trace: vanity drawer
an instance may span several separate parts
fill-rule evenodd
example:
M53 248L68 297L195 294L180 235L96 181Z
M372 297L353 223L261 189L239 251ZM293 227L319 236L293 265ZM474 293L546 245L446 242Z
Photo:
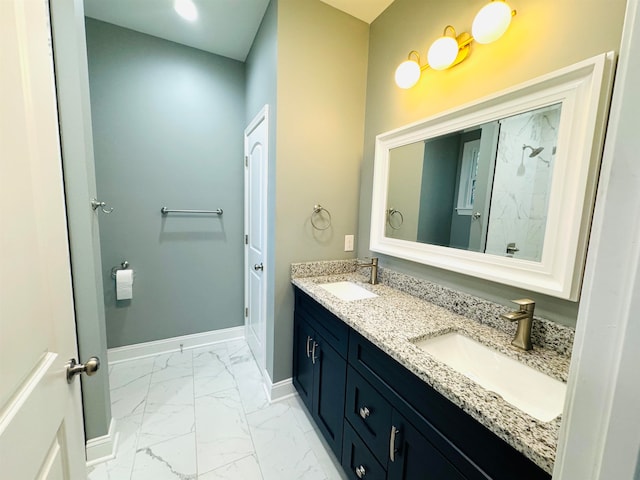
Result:
M304 318L324 339L341 356L346 359L348 350L349 332L349 328L345 323L299 289L295 287L295 310L297 314Z
M345 412L345 417L354 429L364 441L375 456L382 464L386 464L389 451L389 439L392 416L392 408L389 402L350 366L347 373L347 386Z
M387 475L385 470L353 429L347 421L344 425L342 463L343 468L349 479L357 480L361 479L368 480L385 480Z

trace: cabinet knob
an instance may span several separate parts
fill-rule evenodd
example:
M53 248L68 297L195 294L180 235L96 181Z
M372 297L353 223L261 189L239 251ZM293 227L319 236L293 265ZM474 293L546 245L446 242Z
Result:
M359 479L360 478L364 478L366 474L366 471L363 465L361 465L355 468L355 472Z
M370 410L365 406L359 409L359 413L362 419L366 419L370 414Z

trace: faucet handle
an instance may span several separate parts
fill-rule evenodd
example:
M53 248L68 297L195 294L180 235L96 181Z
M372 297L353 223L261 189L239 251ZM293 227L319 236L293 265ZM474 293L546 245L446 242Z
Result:
M535 301L531 299L525 298L521 299L512 300L513 303L520 305L525 305L535 304Z
M526 311L533 310L535 307L535 301L531 299L527 298L524 298L520 299L512 300L512 302L520 306L520 310L522 311Z

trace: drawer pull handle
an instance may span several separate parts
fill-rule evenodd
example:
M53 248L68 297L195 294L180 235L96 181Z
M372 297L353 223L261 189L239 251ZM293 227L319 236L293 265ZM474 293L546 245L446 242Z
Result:
M365 477L366 473L366 471L363 465L361 465L357 467L356 466L355 471L356 475L361 479Z
M306 346L306 354L309 359L310 357L310 341L313 339L309 336L307 337Z
M370 414L370 410L365 406L366 407L362 407L359 409L359 413L362 419L366 419Z
M311 355L313 365L314 364L315 364L317 359L316 354L316 347L320 346L314 340Z
M395 447L396 439L396 435L401 431L394 426L392 426L391 431L389 446L389 456L391 461L394 462L395 460L395 455L397 452L396 445Z

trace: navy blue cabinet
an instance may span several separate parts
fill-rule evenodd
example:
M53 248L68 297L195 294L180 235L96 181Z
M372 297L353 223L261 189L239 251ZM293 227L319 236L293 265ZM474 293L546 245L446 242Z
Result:
M346 380L346 362L330 345L322 336L316 334L314 340L317 344L316 351L316 359L314 375L314 385L312 407L311 413L318 427L339 459L342 449L342 442L344 415L344 396Z
M385 466L382 466L350 424L346 422L345 427L342 465L349 479L386 480L466 480L410 423L396 412L391 426L391 435L387 440L387 444L391 446Z
M465 478L453 465L424 435L423 431L430 427L423 422L415 421L417 428L397 409L403 409L402 400L389 391L383 395L349 365L347 377L347 395L345 409L345 444L343 450L343 467L352 479L359 478L357 468L375 471L378 464L386 472L384 478L388 480L417 480L421 479L446 480L465 480ZM353 431L358 440L350 440L346 430ZM362 458L368 462L352 466ZM367 452L376 460L375 465L367 456ZM458 463L464 463L464 459L458 458Z
M428 427L422 423L420 431L416 428L405 418L394 410L391 429L390 446L387 480L465 480L465 478L451 462L441 454L439 450L431 443L423 433L423 429ZM456 466L460 466L465 461L460 459L456 462Z
M324 437L338 458L341 459L343 430L346 377L346 355L348 343L348 327L342 322L300 291L296 291L296 307L294 325L293 383Z
M311 358L312 343L316 332L303 319L297 312L295 316L294 327L293 378L293 382L303 402L311 413L312 407L312 396L314 385L314 364Z
M293 382L303 401L350 479L411 480L550 480L551 476L416 376L297 288L294 333Z

